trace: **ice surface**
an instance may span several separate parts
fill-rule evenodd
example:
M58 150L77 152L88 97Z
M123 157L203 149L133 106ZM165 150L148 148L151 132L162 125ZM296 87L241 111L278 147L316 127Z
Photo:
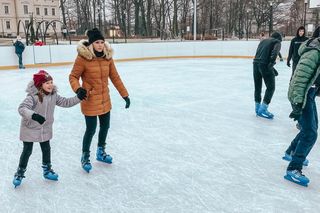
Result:
M39 145L35 144L23 184L18 189L13 188L12 179L17 167L22 145L19 139L20 116L17 111L18 106L26 95L24 90L36 69L8 71L0 71L0 160L1 164L0 187L0 212L135 212L139 213L164 212L176 213L183 212L315 212L319 212L320 188L319 146L316 144L309 157L310 165L302 171L312 180L308 188L301 187L283 179L287 164L281 158L283 153L297 132L294 122L289 119L290 106L286 96L291 70L282 63L278 63L279 75L276 80L276 91L269 110L275 114L275 119L271 121L256 117L254 111L252 65L252 60L236 59L192 59L188 60L164 60L117 63L117 67L129 92L132 103L130 109L126 110L124 101L111 85L111 92L113 107L111 117L111 127L108 137L108 151L114 158L113 165L105 165L95 160L97 133L93 140L91 150L93 169L88 175L81 169L80 162L82 137L85 129L84 118L78 106L67 109L57 107L55 112L54 137L51 142L53 168L60 176L59 182L50 182L43 179L41 165L41 153ZM69 97L74 95L67 79L72 66L47 68L59 89L60 95Z

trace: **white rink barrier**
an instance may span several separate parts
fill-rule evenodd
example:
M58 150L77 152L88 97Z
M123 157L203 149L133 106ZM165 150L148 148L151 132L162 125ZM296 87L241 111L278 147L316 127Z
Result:
M205 57L211 57L246 58L250 58L254 57L259 41L201 41L191 42L170 42L148 43L137 43L115 44L110 44L114 50L114 59L119 61L132 60L138 60L164 58ZM48 45L46 46L27 46L23 54L23 61L25 65L33 67L31 66L59 65L69 63L73 63L77 55L76 46L78 45ZM14 47L7 46L5 47L0 47L0 69L5 69L16 68L18 63L18 59L14 51ZM287 57L290 41L284 41L282 44L281 53L283 57Z

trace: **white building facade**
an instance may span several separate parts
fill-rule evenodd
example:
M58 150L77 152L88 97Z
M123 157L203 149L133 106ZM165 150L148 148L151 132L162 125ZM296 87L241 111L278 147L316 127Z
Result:
M34 30L36 30L38 24L42 22L40 31L41 29L43 33L45 29L45 25L49 23L54 20L60 20L59 0L0 0L0 36L16 36L18 31L17 27L19 22L19 34L24 36L24 26L27 26L30 22L32 16L35 23L34 24ZM47 33L50 34L54 32L53 28L54 26L57 32L61 32L61 23L57 22L51 25L48 29Z

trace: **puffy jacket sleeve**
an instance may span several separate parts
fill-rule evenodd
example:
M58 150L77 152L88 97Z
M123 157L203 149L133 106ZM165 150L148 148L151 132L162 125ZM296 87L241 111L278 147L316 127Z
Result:
M310 85L319 64L318 65L319 59L319 55L320 55L318 50L314 49L302 54L296 69L293 77L290 83L288 95L289 99L290 102L294 104L299 103L304 103L305 93L306 95L306 90L310 88L307 87Z
M78 98L77 96L69 98L66 98L61 96L57 94L56 99L56 105L61 107L68 108L73 106L81 102Z
M118 73L113 60L112 58L111 60L110 66L109 71L110 69L109 77L111 80L113 84L118 91L119 93L122 97L126 97L129 96L129 95L126 88L125 87Z
M29 94L19 106L18 109L19 114L23 117L27 119L31 119L32 116L35 112L32 110L34 109L36 104L33 97L30 95Z
M76 60L74 64L71 72L69 76L69 81L73 91L76 92L77 90L80 86L79 80L81 76L85 69L84 60L81 56L77 56Z

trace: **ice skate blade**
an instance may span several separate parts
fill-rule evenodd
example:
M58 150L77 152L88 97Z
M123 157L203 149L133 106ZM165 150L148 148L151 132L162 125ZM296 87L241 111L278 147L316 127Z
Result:
M258 114L255 116L263 118L270 120L273 120L274 117L272 116L273 117L266 116L262 114Z
M287 175L286 175L283 177L287 180L302 186L307 187L308 187L308 183L302 183L293 179L292 178L291 176Z
M109 161L106 161L96 158L97 161L109 164L112 164L112 159L111 161L107 160Z

